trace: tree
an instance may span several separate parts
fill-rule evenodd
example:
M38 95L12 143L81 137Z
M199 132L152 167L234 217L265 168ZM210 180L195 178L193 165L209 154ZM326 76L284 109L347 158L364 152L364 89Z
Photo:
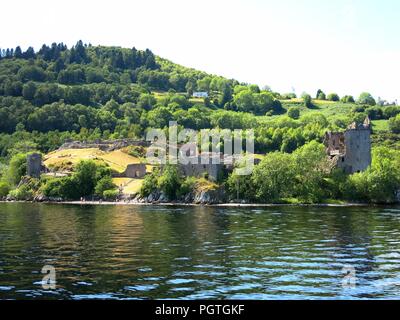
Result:
M34 82L30 81L29 82L23 85L22 94L25 99L29 100L33 100L34 97L37 89L37 87Z
M326 100L326 96L325 93L321 92L317 97L318 100Z
M23 67L19 70L17 75L21 81L25 82L30 80L35 81L42 82L40 81L45 81L47 76L45 72L41 67L29 65Z
M306 107L308 108L312 108L313 107L312 100L311 96L309 94L305 93L302 96L302 98Z
M117 187L113 182L111 176L105 176L97 182L95 189L95 194L100 197L103 197L105 191L111 190L112 191L116 189Z
M74 183L81 196L88 196L93 194L95 187L97 183L96 178L97 166L95 162L91 160L87 160L79 162L75 169L75 171L72 177L72 180Z
M180 174L178 172L177 166L171 165L166 165L163 170L162 174L158 179L158 180L157 184L160 190L165 193L166 196L171 200L177 199L176 198L178 193L181 185L182 181Z
M170 110L166 107L158 107L148 112L148 114L147 119L150 127L155 128L163 128L167 126L172 119L172 114Z
M324 187L324 180L330 169L324 146L316 141L312 141L298 149L293 154L293 158L295 169L295 175L296 177L294 181L295 196L303 201L312 203L321 201L324 197L326 195Z
M341 102L346 103L355 103L354 97L350 95L346 95L341 98Z
M22 51L20 46L17 46L14 52L15 59L16 58L18 59L23 58L23 56Z
M335 102L340 100L340 96L339 98L338 94L334 93L330 93L329 95L328 93L327 100L331 101L335 101Z
M320 89L319 88L316 95L316 99L321 100L325 100L326 98L326 96L324 92Z
M258 166L255 167L251 178L255 189L255 196L258 201L265 203L273 202L290 196L291 194L292 183L294 178L294 169L291 155L282 153L275 152L267 155Z
M151 94L143 94L139 96L138 103L137 102L138 107L143 108L143 109L148 111L150 110L156 105L157 101L153 95Z
M28 48L23 54L23 58L28 59L34 59L35 57L35 52L33 48L34 47L28 47Z
M376 105L376 101L375 100L370 93L366 92L362 92L364 93L361 93L357 102L359 103L357 104L364 104L374 106Z
M13 185L17 185L20 181L22 177L26 175L27 169L27 155L25 154L15 154L11 159L9 165L8 171L7 174L7 178L10 184Z
M142 197L146 197L148 196L157 189L157 178L158 172L159 171L155 170L150 174L145 176L145 177L140 190L140 194Z

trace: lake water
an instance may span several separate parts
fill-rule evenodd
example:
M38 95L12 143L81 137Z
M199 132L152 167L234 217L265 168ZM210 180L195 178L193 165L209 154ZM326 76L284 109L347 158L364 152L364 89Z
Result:
M323 208L309 207L237 208L79 205L0 203L0 298L57 299L113 298L154 299L168 298L173 299L357 299L400 298L400 208ZM54 266L56 274L56 289L42 288L42 269L44 265Z

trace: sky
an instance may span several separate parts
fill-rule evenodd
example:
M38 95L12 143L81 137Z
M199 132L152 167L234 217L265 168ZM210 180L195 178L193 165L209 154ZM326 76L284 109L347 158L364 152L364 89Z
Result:
M150 49L156 54L179 64L245 82L271 87L275 91L283 93L295 91L298 95L305 91L313 95L320 89L327 93L349 94L357 96L362 92L367 91L378 97L392 101L396 99L400 102L400 87L398 79L400 72L400 20L398 16L400 9L400 1L396 0L199 0L74 0L64 1L44 0L2 1L0 8L1 33L0 38L0 48L15 47L19 45L24 49L32 45L36 50L44 43L63 42L70 46L80 40L93 45L112 45L131 48Z

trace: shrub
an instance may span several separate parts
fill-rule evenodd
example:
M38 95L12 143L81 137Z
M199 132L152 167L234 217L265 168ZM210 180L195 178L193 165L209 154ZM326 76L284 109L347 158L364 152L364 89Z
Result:
M312 99L310 95L305 93L302 97L305 105L308 108L312 108L312 106L313 108Z
M26 185L21 185L20 187L11 191L10 194L11 197L17 200L26 200L28 201L33 199L34 195L33 191Z
M157 175L158 171L156 170L150 174L145 176L143 183L140 190L140 194L142 197L146 197L150 195L152 192L156 191L157 187Z
M389 119L396 116L400 113L400 107L396 106L388 106L383 109L383 118L385 119Z
M41 190L44 195L48 197L59 197L63 198L64 197L63 190L63 185L64 179L60 179L56 178L54 179L49 180L42 186Z
M383 118L383 112L381 107L376 107L370 107L366 109L366 111L371 120L378 120Z
M10 191L10 185L5 181L0 181L0 198L3 197L7 196Z
M130 155L137 158L141 158L145 156L146 154L146 150L141 146L130 146L129 148L128 146L127 153Z
M197 179L194 177L187 177L182 183L178 193L178 196L184 196L192 192L195 188Z
M300 112L299 108L294 107L290 107L292 108L289 108L288 112L288 116L293 119L298 119L300 116Z
M157 183L159 189L171 200L172 200L176 199L178 192L179 189L181 185L181 177L178 171L177 166L172 165L168 165L164 167L164 169L162 175L158 178Z
M392 133L396 133L396 134L400 133L400 115L398 115L395 117L390 118L388 122L389 124L389 129Z
M22 177L22 176L26 175L27 167L26 158L26 154L16 154L11 158L7 175L9 182L13 185L17 185L20 181Z
M103 199L110 201L113 201L117 199L119 195L119 191L117 190L105 190L103 193Z
M100 197L103 196L104 192L107 191L114 190L118 187L112 182L112 178L109 176L105 176L97 182L95 189L95 194Z
M355 100L353 96L350 95L346 95L342 97L340 101L344 103L355 103Z

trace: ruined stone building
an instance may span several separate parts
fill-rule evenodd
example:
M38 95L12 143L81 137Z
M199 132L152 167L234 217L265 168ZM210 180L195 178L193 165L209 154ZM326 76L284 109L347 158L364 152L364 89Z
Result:
M182 174L187 177L189 176L198 177L205 177L211 181L218 181L218 180L224 169L224 166L219 155L200 154L202 155L198 155L187 157L187 163L179 163L179 169Z
M37 153L32 153L27 156L27 174L29 177L40 178L40 175L42 171L42 158L41 154Z
M135 164L128 164L124 172L120 173L113 172L112 175L114 177L135 178L139 178L140 179L145 177L146 173L146 165L143 163L139 163Z
M371 165L371 141L370 137L371 133L371 123L369 118L367 117L362 125L354 123L349 126L345 132L327 132L325 135L324 143L327 148L326 151L332 163L332 166L343 169L346 173L351 174L364 171Z

